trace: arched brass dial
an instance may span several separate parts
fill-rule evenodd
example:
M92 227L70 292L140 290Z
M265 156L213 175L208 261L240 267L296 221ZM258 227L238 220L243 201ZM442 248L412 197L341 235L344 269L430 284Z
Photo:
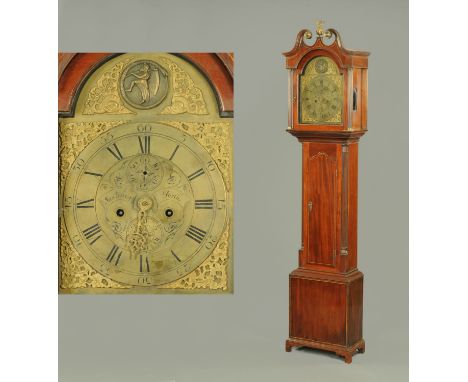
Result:
M335 63L329 57L316 57L308 63L303 75L300 76L300 122L314 124L340 124L342 118L343 96L343 79Z

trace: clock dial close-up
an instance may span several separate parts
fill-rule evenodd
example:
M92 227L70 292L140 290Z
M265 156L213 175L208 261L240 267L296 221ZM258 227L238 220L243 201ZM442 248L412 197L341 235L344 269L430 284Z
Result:
M133 285L156 285L172 281L190 272L208 256L211 248L219 239L226 225L225 189L221 174L210 156L193 138L168 126L153 124L130 124L117 127L91 144L78 156L67 179L64 191L65 205L65 224L75 247L89 264L114 280Z
M342 77L335 63L329 58L320 56L311 60L305 69L304 74L300 76L300 123L323 124L340 124L342 116L343 88L343 82Z
M65 114L59 118L60 152L60 258L59 290L63 293L219 293L232 291L232 112L221 111L212 84L189 60L165 53L111 55L85 82L77 99L73 115ZM232 98L232 77L223 69L226 90L224 105ZM83 56L83 65L94 58L95 54L77 54ZM221 69L207 67L207 72Z

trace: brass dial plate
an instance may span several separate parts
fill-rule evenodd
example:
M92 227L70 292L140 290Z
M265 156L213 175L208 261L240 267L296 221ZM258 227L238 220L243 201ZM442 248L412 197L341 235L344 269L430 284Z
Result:
M216 96L209 82L193 64L173 54L148 52L117 55L99 66L84 83L77 100L74 115L59 118L60 212L59 290L63 293L229 293L233 291L232 262L232 214L233 192L232 163L233 119L219 117Z
M155 123L136 124L128 123L116 127L96 139L82 151L75 161L65 182L63 197L65 225L74 247L92 268L115 281L136 286L155 286L171 282L191 272L207 258L223 233L226 223L226 191L222 176L216 164L206 150L191 136L169 126Z
M343 77L334 61L328 57L321 56L313 59L307 64L303 74L299 77L300 88L299 119L299 123L318 124L341 124L343 111Z

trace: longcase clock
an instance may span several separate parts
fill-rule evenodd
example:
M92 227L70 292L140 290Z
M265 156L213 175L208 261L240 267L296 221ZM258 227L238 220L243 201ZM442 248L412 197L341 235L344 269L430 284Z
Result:
M299 251L299 267L290 274L289 283L290 292L289 337L286 341L286 351L291 351L292 347L309 347L333 352L344 358L346 363L350 363L354 354L359 351L363 353L365 348L362 332L363 300L363 275L357 268L358 140L367 132L367 81L368 53L348 50L343 47L339 33L333 29L324 30L318 22L314 44L308 44L304 41L312 39L312 33L308 30L299 31L294 49L284 54L289 75L289 125L287 131L298 139L302 146L302 245Z

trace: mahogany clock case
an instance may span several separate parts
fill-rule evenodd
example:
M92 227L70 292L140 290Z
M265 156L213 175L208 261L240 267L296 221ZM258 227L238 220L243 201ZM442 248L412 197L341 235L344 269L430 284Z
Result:
M362 327L363 309L363 274L357 269L357 254L358 140L367 130L367 82L368 52L352 51L344 48L340 34L334 29L325 30L319 21L315 34L305 29L299 32L293 49L284 54L289 76L289 123L288 132L297 137L302 147L302 244L299 253L299 267L290 274L289 337L286 341L286 351L290 352L293 347L304 346L333 352L345 358L346 363L352 363L352 357L357 351L364 352L365 346ZM313 43L305 43L312 38Z

